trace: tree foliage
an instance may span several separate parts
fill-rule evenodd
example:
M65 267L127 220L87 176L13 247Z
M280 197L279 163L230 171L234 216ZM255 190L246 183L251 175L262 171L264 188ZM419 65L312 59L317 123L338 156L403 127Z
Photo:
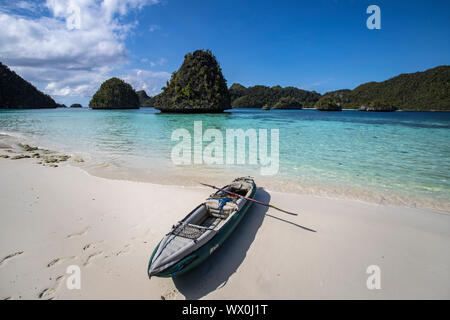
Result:
M115 77L103 82L103 83L97 92L95 93L90 102L89 105L92 109L130 109L139 108L139 99L135 91L132 86L120 79Z
M293 97L281 97L278 101L273 107L275 109L302 109L302 104L297 98Z
M139 99L139 103L141 107L149 107L153 106L153 102L152 97L148 96L144 89L139 91L137 91L136 94L137 94Z
M254 108L260 108L267 104L270 107L274 107L276 103L280 101L281 98L290 98L297 103L306 106L311 106L322 96L318 93L313 91L308 91L293 87L289 87L283 88L279 86L270 87L266 86L258 85L246 88L239 84L234 84L229 88L232 99L232 107L235 108L243 107Z
M320 111L342 111L342 108L337 101L333 98L329 96L325 96L320 99L319 99L315 105L315 108Z
M328 96L337 100L345 108L359 108L364 105L367 106L371 103L375 103L379 105L385 104L406 110L450 110L450 66L439 66L425 71L407 74L402 74L382 82L369 82L361 85L352 90L345 89L326 93L324 96Z
M163 92L152 99L155 107L164 112L220 112L230 108L230 96L225 79L222 74L222 71L216 59L210 50L198 50L194 52L186 54L183 64L178 71L173 73L166 87L162 88Z

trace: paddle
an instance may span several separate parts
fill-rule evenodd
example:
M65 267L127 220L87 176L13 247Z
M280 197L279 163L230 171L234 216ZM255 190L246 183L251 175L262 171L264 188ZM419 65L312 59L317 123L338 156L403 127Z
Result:
M266 206L285 213L292 215L297 216L298 214L290 212L284 210L269 204L264 203L238 194L219 188L215 186L199 182L202 185L213 188L217 190L219 190L234 196L236 196L246 200L251 201L258 204Z

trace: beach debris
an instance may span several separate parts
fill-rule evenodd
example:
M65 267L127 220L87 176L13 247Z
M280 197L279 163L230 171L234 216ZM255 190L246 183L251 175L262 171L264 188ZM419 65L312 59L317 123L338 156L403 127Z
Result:
M30 151L34 151L38 150L38 147L27 145L29 144L23 144L19 143L18 145L24 149L24 150L29 152Z
M27 158L32 158L28 155L24 155L22 154L20 155L14 156L9 159L14 160L15 160Z
M84 162L84 159L80 157L79 157L72 159L76 162L80 163Z
M40 158L40 154L36 152L37 153L33 153L32 155L32 158Z
M15 257L24 253L24 251L20 251L10 254L3 258L0 262L0 266L1 266L9 260Z
M45 164L46 163L57 163L66 161L71 157L68 155L54 155L46 157L44 159Z
M9 155L2 155L4 154L0 155L0 158L4 158L5 159L9 158Z
M66 161L71 157L68 155L55 155L57 156L54 156L58 158L60 162L65 161Z

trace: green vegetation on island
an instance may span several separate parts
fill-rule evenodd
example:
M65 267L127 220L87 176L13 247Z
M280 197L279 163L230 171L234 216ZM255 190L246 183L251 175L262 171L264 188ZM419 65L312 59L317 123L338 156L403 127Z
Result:
M97 92L95 93L90 102L89 105L92 109L135 109L139 108L139 100L138 96L132 86L120 79L113 77L103 83Z
M379 111L392 111L390 107L394 107L404 110L419 110L423 111L436 110L450 110L450 66L439 66L425 71L406 74L402 74L382 82L369 82L361 85L352 90L345 89L326 93L324 96L328 96L336 100L343 108L356 109L376 103L379 107L373 107ZM381 107L382 103L386 107Z
M294 97L281 97L278 101L272 108L275 109L302 109L302 103Z
M439 66L422 72L418 72L407 74L403 74L381 82L369 82L361 85L352 90L348 89L342 89L325 93L323 96L316 92L312 92L292 87L282 88L278 86L270 87L259 85L247 88L239 84L234 84L229 88L233 108L243 107L252 108L262 108L266 110L274 107L280 99L286 97L294 99L305 107L317 107L321 110L359 109L366 111L393 111L397 109L426 111L433 110L450 110L450 66Z
M56 103L49 95L45 94L40 91L30 83L25 80L0 62L0 108L56 108L62 106Z
M153 105L153 101L152 97L148 96L144 89L136 92L138 96L139 100L139 103L141 107L152 107Z
M275 106L279 102L279 106L287 104L285 100L280 102L281 98L290 98L298 107L298 104L305 107L312 107L314 104L321 96L320 94L314 91L309 91L293 87L282 88L281 86L277 86L271 87L259 85L247 88L241 85L235 83L229 89L232 100L232 108L239 108L243 107L250 108L261 108L265 105L271 108Z
M77 103L73 104L69 107L72 108L82 108L82 105Z
M155 107L163 112L198 113L196 112L208 113L221 112L231 107L230 93L229 93L226 82L219 64L210 50L198 50L194 52L186 54L183 64L178 71L173 73L171 78L165 87L162 88L162 93L154 97L152 101Z
M319 99L315 105L315 108L320 111L342 111L342 108L338 102L334 99L330 97L326 96L325 96L320 99Z

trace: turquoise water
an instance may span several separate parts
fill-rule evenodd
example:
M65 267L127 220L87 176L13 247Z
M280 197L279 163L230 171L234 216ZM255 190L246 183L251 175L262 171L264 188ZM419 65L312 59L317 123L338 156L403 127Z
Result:
M38 145L81 156L88 160L82 167L95 174L117 178L173 184L192 185L200 179L222 184L237 175L253 175L258 184L273 190L342 197L375 202L432 208L450 212L450 113L416 112L370 113L356 111L330 112L320 112L313 110L271 110L237 109L221 114L187 115L161 114L150 107L137 110L123 110L107 111L82 109L26 110L0 110L0 131L21 137ZM279 172L273 176L261 176L259 165L218 165L210 166L203 164L177 166L171 162L171 150L178 143L171 140L171 134L175 129L184 128L193 134L194 122L202 120L203 130L211 128L218 129L225 135L225 129L279 129Z

